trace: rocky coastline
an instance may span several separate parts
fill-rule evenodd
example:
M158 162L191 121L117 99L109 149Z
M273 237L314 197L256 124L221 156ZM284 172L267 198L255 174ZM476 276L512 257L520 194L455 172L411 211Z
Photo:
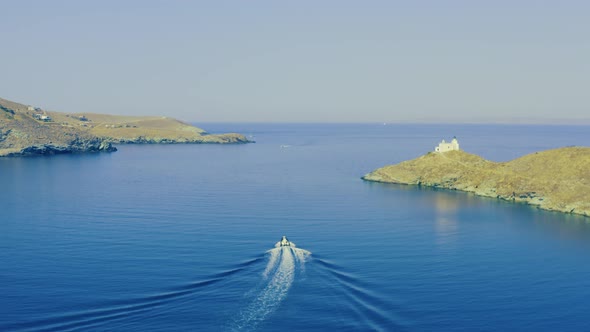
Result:
M143 136L135 137L118 138L114 137L105 137L105 140L113 144L241 144L254 143L247 139L242 135L238 134L226 134L212 135L204 134L197 138L183 138L175 139L163 137L147 137Z
M252 142L242 135L234 133L224 134L210 134L202 129L181 121L167 117L154 117L124 116L101 114L90 114L50 112L34 107L14 102L0 98L0 157L34 156L79 153L113 152L118 150L114 145L121 144L243 144Z
M508 201L525 203L546 210L590 216L590 147L567 147L534 153L508 162L496 163L463 151L431 152L412 160L380 168L362 177L366 181L422 186L468 192L479 196L490 197Z
M103 141L97 144L94 144L90 142L85 142L81 145L73 145L73 144L65 146L61 145L46 144L29 146L14 152L8 152L1 156L8 157L31 156L46 155L69 154L77 153L98 152L114 152L118 149L108 142Z

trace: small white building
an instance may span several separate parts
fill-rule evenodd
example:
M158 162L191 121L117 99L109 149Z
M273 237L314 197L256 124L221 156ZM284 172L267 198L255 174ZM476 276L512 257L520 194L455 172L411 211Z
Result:
M456 150L460 150L458 141L455 136L450 143L445 142L444 138L440 144L436 147L435 148L435 152L444 152Z
M31 106L28 106L27 109L29 111L35 111L35 107Z
M52 121L52 118L50 116L43 114L34 114L33 116L36 120L45 121L43 122L48 122Z

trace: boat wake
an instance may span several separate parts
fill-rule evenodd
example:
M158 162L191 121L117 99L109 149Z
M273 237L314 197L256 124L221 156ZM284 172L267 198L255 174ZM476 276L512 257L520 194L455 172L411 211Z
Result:
M314 265L318 268L314 271L323 277L321 278L326 280L326 291L329 291L335 299L339 299L340 308L349 320L352 316L354 323L359 325L353 329L360 330L385 331L395 330L396 331L402 331L407 330L408 322L400 313L402 306L396 299L391 296L385 296L376 292L371 290L372 286L364 282L352 273L338 265L317 255L314 255Z
M295 279L296 274L304 271L304 265L311 253L310 252L296 247L284 237L274 248L268 251L268 262L266 267L262 274L262 281L256 290L253 300L239 313L235 322L230 330L236 331L253 330L279 307L282 302L286 297Z
M156 310L162 310L175 303L182 303L189 298L214 285L226 282L228 278L246 270L265 258L261 256L239 263L224 271L168 289L158 293L142 297L111 301L100 304L95 304L90 308L76 310L68 313L49 316L43 319L7 326L1 326L0 330L5 330L23 332L33 331L37 332L42 331L46 332L55 331L84 331L90 329L100 329L109 330L105 327L121 319L127 319L131 316L144 314Z

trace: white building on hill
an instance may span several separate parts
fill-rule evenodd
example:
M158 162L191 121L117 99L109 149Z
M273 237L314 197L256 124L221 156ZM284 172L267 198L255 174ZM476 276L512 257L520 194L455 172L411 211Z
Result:
M455 136L452 141L450 143L446 143L444 139L442 141L436 148L435 146L435 152L444 152L456 150L460 150L458 141Z

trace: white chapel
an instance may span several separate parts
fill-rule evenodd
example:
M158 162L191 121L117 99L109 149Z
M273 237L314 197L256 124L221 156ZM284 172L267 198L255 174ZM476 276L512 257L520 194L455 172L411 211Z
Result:
M440 144L436 147L435 148L435 152L444 152L456 150L460 150L458 141L455 136L450 143L445 142L444 138Z

